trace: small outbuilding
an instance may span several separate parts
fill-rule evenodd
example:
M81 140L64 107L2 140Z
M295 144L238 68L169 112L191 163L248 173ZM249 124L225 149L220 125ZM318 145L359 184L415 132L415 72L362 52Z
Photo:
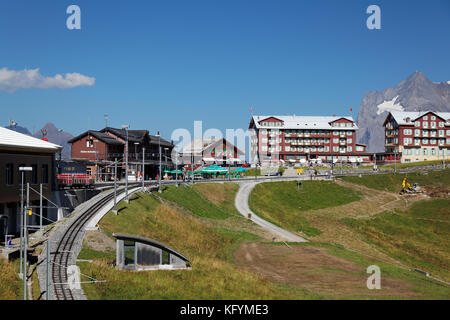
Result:
M165 245L152 239L142 237L133 235L114 233L112 236L116 238L116 266L118 269L133 270L167 270L190 269L190 261L180 253Z

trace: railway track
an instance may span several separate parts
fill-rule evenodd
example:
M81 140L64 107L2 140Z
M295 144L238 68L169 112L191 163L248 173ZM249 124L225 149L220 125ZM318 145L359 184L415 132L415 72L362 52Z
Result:
M51 274L54 291L54 299L59 300L74 300L74 297L68 283L67 268L68 270L70 257L73 253L74 244L78 234L85 226L88 222L103 206L114 198L114 193L112 192L104 197L87 210L66 229L51 260L52 261ZM117 195L124 193L124 189L120 190L117 190Z

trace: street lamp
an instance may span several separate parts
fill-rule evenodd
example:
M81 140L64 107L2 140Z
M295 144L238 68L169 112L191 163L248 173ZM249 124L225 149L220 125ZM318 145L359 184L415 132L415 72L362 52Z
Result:
M158 131L156 135L157 138L158 136L158 145L159 161L159 169L158 182L158 186L160 190L161 184L161 155L160 136L160 132Z
M31 172L33 167L19 167L19 171L21 172L21 213L22 223L21 230L20 249L21 247L20 256L20 263L21 263L20 267L22 275L23 281L23 296L25 301L27 298L27 288L26 284L27 280L27 273L26 269L27 257L27 224L26 215L24 209L24 194L23 196L24 190L24 180L25 172ZM27 183L27 209L29 206L29 186ZM23 247L23 253L21 252ZM23 262L23 267L21 266Z
M122 129L126 131L127 136L126 143L126 163L125 167L126 175L126 196L125 200L128 204L129 203L128 194L128 137L128 130L130 126L131 125L122 125Z

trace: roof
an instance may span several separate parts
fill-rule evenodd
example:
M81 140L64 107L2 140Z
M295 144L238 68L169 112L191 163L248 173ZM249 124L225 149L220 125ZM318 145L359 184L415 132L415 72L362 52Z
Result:
M268 129L274 128L275 129L310 129L333 130L355 130L359 128L354 124L352 128L346 127L332 127L331 124L333 122L340 119L346 119L354 123L353 117L339 116L298 116L292 115L284 116L268 115L266 116L251 116L257 129L261 128ZM261 126L258 122L269 118L275 118L283 121L283 125L279 127L269 127Z
M109 132L110 132L116 136L124 140L127 140L127 130L128 132L128 141L131 142L142 142L149 133L149 131L147 130L131 130L119 129L110 127L106 127L103 129L99 131L104 133Z
M414 121L426 114L428 113L432 113L445 120L447 125L450 125L450 114L449 112L445 112L423 111L420 112L416 111L408 112L396 111L391 111L390 114L399 125L412 125ZM411 119L408 123L407 118ZM389 114L386 119L386 121L389 116Z
M156 144L160 143L162 147L163 146L170 147L174 147L173 143L170 142L164 139L159 136L156 136L150 135L150 143L152 144Z
M107 144L112 145L125 145L122 142L112 137L105 133L99 131L89 130L69 140L68 143L73 143L77 141L85 136L89 135L94 137Z
M29 135L23 134L6 128L0 127L0 149L6 149L13 150L11 149L30 150L35 151L56 152L61 150L63 148L61 146L36 138Z
M117 239L124 240L129 240L133 241L150 245L164 250L176 256L185 261L190 262L189 259L184 256L180 253L176 251L172 248L163 244L152 239L147 238L134 235L125 234L117 233L113 233L113 237Z
M223 141L225 141L226 145L235 147L235 146L225 139L223 138L196 138L198 139L194 139L188 144L183 148L181 153L188 154L195 153L193 154L200 153L213 148ZM237 151L238 155L242 155L245 153L236 147Z

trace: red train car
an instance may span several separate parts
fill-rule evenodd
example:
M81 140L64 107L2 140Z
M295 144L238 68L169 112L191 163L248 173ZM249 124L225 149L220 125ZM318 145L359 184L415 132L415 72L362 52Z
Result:
M72 161L59 161L57 164L57 173L56 177L57 183L60 189L69 188L89 188L93 187L94 179L87 172L86 165L80 162Z

